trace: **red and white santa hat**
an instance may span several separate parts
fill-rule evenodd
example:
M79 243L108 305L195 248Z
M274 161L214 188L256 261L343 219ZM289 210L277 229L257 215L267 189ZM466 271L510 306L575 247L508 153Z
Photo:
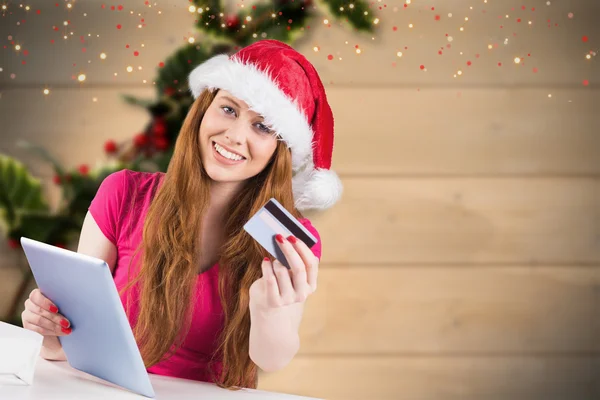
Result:
M323 85L314 66L301 54L288 45L276 40L260 40L240 50L232 55L222 54L214 56L196 67L189 75L189 86L194 98L198 97L204 89L223 89L247 103L250 109L263 116L265 124L271 127L287 145L291 149L293 174L292 182L296 209L302 210L314 209L323 210L332 206L341 198L343 187L338 175L330 169L332 156L334 137L334 118L326 97Z

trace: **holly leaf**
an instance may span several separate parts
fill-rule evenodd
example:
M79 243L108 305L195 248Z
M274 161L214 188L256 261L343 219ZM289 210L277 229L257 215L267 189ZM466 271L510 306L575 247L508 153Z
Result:
M0 228L5 232L14 230L19 225L19 215L25 212L33 211L44 212L49 212L49 207L44 198L40 180L33 177L22 163L13 158L6 155L0 154Z
M52 215L47 213L33 212L24 212L19 213L20 233L24 236L41 242L55 244L52 242L62 241L68 231L75 229L76 230L79 226L72 217L61 215Z

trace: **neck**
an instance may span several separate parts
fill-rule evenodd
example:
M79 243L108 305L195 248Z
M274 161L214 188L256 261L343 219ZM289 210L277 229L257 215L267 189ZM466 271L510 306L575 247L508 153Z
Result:
M208 211L208 214L215 217L221 216L228 206L238 193L242 183L236 182L218 182L212 181L210 188L210 203Z

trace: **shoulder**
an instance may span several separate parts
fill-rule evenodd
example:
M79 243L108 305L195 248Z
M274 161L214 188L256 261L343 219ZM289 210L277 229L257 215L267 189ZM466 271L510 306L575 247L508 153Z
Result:
M322 251L322 243L320 235L316 228L308 218L301 218L297 220L302 223L302 224L317 240L316 244L311 248L314 255L321 259Z
M125 185L134 186L138 186L153 185L163 180L164 174L163 172L145 172L135 171L127 169L124 169L111 174L117 176L117 179L121 179Z
M154 187L163 180L164 173L160 172L151 173L149 172L140 172L127 169L123 169L109 174L103 179L101 185L103 189L110 189L110 191L123 194L133 189L137 192L141 191L144 192L148 189Z

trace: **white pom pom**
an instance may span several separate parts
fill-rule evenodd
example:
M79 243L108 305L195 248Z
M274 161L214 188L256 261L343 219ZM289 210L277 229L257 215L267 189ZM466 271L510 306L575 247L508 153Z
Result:
M304 173L296 177L294 183L295 205L297 209L302 211L311 209L324 210L331 207L340 199L343 192L343 185L337 174L333 170L317 169L308 173Z

